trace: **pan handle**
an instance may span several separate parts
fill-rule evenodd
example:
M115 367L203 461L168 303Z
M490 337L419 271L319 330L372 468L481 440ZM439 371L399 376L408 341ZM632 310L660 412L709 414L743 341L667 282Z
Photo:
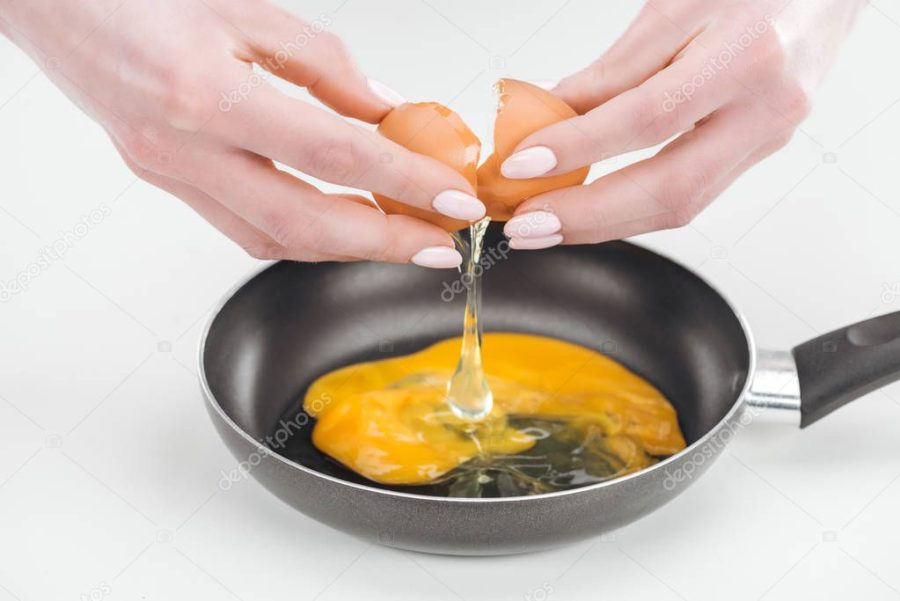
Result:
M799 381L800 394L801 428L808 426L849 402L900 379L900 311L844 327L799 345L792 350Z

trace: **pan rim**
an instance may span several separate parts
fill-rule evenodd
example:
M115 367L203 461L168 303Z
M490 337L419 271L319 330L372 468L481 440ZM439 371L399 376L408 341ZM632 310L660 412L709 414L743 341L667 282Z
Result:
M620 242L653 254L687 271L706 285L721 298L738 321L747 344L748 357L747 376L732 406L720 420L701 437L677 453L651 466L621 477L583 487L528 496L476 498L462 497L443 497L389 490L352 482L314 470L280 455L252 437L225 412L212 392L207 377L204 361L206 346L212 326L226 304L242 289L255 278L283 261L266 261L242 278L224 294L212 309L202 331L197 353L199 380L204 399L218 417L243 439L262 453L279 461L288 467L341 486L345 486L369 493L411 500L444 503L533 503L539 500L591 492L641 478L645 478L686 457L705 445L741 411L753 381L757 365L757 350L752 331L745 316L720 289L694 270L678 261L647 247L630 241L622 240Z

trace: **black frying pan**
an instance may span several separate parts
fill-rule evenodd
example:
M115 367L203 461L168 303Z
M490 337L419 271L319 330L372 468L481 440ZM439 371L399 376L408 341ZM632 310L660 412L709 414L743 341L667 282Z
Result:
M359 536L406 549L449 554L503 554L554 547L623 526L670 501L709 466L737 430L751 420L750 405L799 409L803 428L851 400L900 378L900 313L887 315L830 333L786 352L757 354L748 327L737 311L712 287L693 272L644 248L622 242L530 252L511 252L496 226L489 233L486 245L483 312L486 331L532 332L567 340L607 353L658 386L676 407L689 448L645 470L613 481L572 490L529 497L470 499L436 497L415 489L386 489L354 475L317 451L308 440L313 423L299 408L306 388L318 375L350 363L410 353L461 332L464 299L458 273L376 263L328 264L275 263L244 283L225 299L203 335L200 352L201 385L216 427L239 463L219 484L224 488L248 472L283 500L313 518Z

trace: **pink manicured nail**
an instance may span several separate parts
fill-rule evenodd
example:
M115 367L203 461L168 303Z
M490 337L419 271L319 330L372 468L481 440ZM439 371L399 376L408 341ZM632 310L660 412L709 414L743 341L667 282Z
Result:
M422 267L441 269L455 268L462 264L462 257L455 249L448 247L436 246L422 249L411 258L411 262Z
M548 91L552 90L559 84L559 80L539 79L534 80L527 80L527 82Z
M550 148L543 146L536 146L521 151L512 155L501 164L501 172L504 177L512 179L525 179L542 176L554 168L558 162L554 153Z
M371 78L367 80L370 91L391 107L395 107L408 102L405 98L397 92L380 81Z
M460 191L454 190L448 190L440 193L434 198L432 205L435 210L444 215L452 218L470 221L475 221L480 219L485 215L486 211L484 204L476 198Z
M516 239L535 238L543 238L558 233L561 229L561 223L557 216L550 212L546 211L535 211L516 216L510 219L504 227L504 233L507 237Z
M535 238L512 238L510 241L510 247L516 250L534 250L543 249L555 246L559 244L563 241L563 236L558 234Z

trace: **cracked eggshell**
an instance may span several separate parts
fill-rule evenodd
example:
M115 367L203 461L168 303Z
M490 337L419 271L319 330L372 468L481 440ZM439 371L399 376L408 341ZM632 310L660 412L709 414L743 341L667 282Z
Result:
M499 101L494 129L494 153L478 168L481 143L457 114L443 105L432 102L404 104L392 110L379 125L378 133L410 150L436 159L459 172L470 182L487 209L487 213L494 221L507 221L520 203L536 195L560 188L582 184L589 173L589 166L557 176L526 179L507 179L500 174L500 165L526 137L547 126L576 116L576 112L562 100L542 88L517 80L505 79L498 82ZM446 217L434 212L412 207L379 194L372 194L385 213L410 215L435 224L449 231L456 231L470 225L465 221Z
M456 113L439 103L426 102L422 103L406 103L395 108L382 120L377 130L380 134L410 150L433 158L449 166L461 174L469 181L473 190L477 189L476 174L481 146L480 141ZM470 225L467 221L450 218L431 211L413 207L379 194L372 195L385 213L410 215L435 224L449 231L456 231Z
M477 171L478 198L484 202L491 218L500 221L508 220L520 204L529 198L552 190L582 184L588 175L589 166L571 172L554 176L525 179L509 179L502 176L500 166L524 139L543 128L576 116L576 112L561 99L540 87L518 80L505 79L498 82L499 101L494 129L494 152Z

